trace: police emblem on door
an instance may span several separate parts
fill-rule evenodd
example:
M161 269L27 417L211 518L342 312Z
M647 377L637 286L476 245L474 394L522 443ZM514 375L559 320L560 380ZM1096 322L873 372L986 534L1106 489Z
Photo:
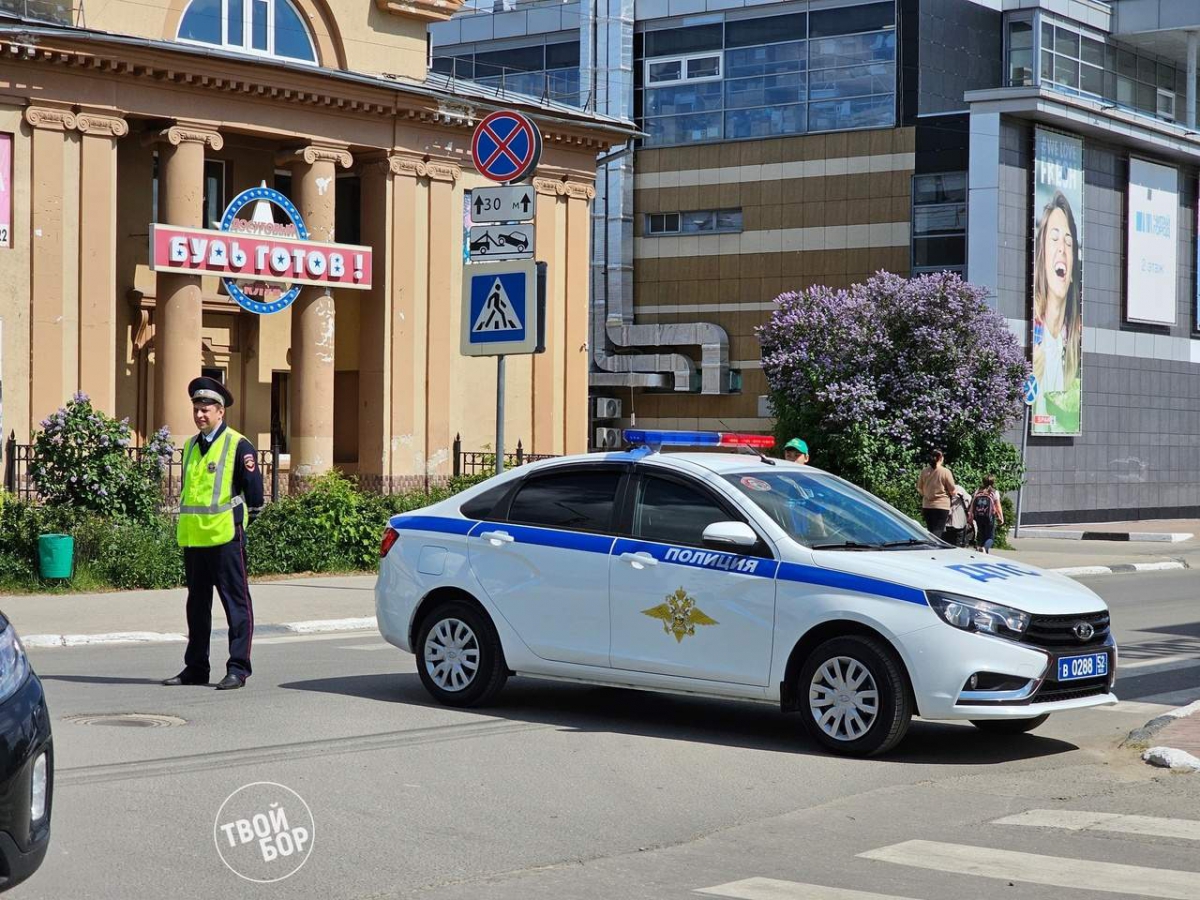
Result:
M685 636L694 636L696 627L720 624L697 608L694 599L681 587L672 594L667 596L664 603L643 611L643 614L662 621L664 633L675 635L677 642L681 642Z

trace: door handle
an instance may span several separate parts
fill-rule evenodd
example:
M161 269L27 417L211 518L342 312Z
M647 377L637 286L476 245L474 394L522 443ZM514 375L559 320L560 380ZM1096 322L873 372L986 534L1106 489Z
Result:
M504 544L509 544L514 542L514 537L506 532L502 531L488 531L480 533L479 537L489 542L494 546L498 547Z
M628 562L634 569L640 569L658 564L658 560L649 554L642 552L631 553L630 552L620 554L620 560Z

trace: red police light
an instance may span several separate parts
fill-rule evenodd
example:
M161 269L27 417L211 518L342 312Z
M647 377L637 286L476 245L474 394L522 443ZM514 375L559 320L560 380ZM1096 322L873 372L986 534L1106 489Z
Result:
M769 449L774 447L775 443L774 437L769 435L733 433L720 432L720 445L744 446L757 449Z

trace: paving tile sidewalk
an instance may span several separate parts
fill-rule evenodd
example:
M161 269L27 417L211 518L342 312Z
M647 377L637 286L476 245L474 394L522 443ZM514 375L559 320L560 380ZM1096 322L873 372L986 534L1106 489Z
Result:
M1161 730L1154 738L1154 743L1186 752L1200 759L1200 714L1193 714L1187 716L1183 716Z

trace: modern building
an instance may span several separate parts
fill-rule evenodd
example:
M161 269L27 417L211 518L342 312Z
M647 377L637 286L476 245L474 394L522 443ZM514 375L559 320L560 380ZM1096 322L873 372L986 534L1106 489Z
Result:
M566 453L586 447L589 223L597 156L633 133L631 124L546 99L504 97L489 88L428 74L427 24L451 15L459 0L183 0L179 2L0 0L0 312L4 432L25 443L44 417L81 389L104 411L129 419L141 439L165 424L177 438L193 432L186 383L203 372L226 382L237 398L230 421L262 447L279 442L300 479L336 465L374 486L392 488L449 475L455 433L471 448L486 445L495 433L494 405L477 400L495 394L496 365L460 355L465 195L486 181L474 170L469 151L473 125L492 109L516 106L539 123L545 149L535 179L539 257L548 264L547 352L509 361L506 433L535 453ZM369 291L305 285L291 306L268 315L247 312L220 276L150 269L151 226L217 230L296 235L300 220L311 239L370 250ZM257 201L235 217L225 207L248 188L284 202ZM243 295L278 298L284 290L242 280Z
M819 283L841 288L882 269L904 274L950 269L987 288L1015 334L1028 346L1043 388L1031 413L1025 522L1077 521L1200 514L1200 334L1197 330L1197 178L1200 138L1194 125L1200 5L1169 0L604 0L594 3L497 0L432 26L434 72L571 102L615 117L632 116L642 132L633 146L600 158L593 247L592 396L621 402L598 426L638 425L765 430L772 424L754 329L766 320L778 293ZM1065 264L1046 251L1051 236L1070 245ZM1060 194L1069 229L1050 215Z

